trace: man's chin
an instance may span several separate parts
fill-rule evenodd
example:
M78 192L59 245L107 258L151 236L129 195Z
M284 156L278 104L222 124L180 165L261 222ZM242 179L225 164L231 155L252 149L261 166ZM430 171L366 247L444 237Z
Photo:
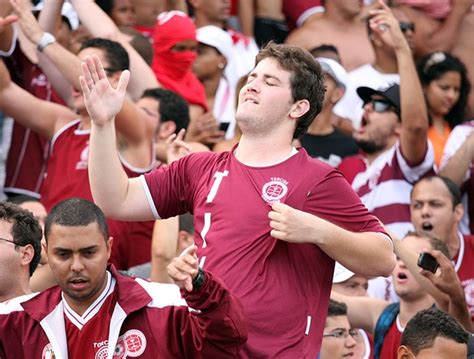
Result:
M377 152L383 149L383 147L377 144L373 141L357 140L356 139L356 143L359 148L364 152L368 154L372 154Z

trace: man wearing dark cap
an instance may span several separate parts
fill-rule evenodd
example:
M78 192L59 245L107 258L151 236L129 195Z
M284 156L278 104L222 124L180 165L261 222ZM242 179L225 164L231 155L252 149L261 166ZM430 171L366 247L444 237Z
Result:
M360 128L353 135L363 154L344 158L339 167L369 210L379 218L392 232L401 237L412 229L409 212L410 194L413 183L433 168L433 151L427 140L428 118L421 86L418 79L409 46L393 15L384 15L389 17L388 24L374 28L385 43L393 48L396 55L400 77L400 86L395 84L383 89L374 89L366 87L358 87L357 94L362 99L364 111Z
M367 208L383 222L390 231L401 238L413 228L410 219L410 193L414 183L433 169L434 153L431 144L427 141L428 118L422 90L417 75L410 48L394 16L382 10L375 10L375 21L371 21L371 28L387 45L392 47L397 58L398 69L400 76L400 85L394 85L378 90L360 86L356 91L363 102L363 114L360 128L352 135L362 151L359 155L344 158L339 167ZM380 278L369 281L369 295L388 300L396 300L395 294L389 278ZM385 19L383 24L378 19Z

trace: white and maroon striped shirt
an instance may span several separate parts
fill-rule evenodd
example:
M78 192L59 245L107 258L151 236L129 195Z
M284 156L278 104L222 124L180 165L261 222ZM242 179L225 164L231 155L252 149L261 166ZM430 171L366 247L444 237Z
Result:
M408 231L413 229L410 219L410 194L414 183L422 177L430 173L434 174L434 153L431 143L428 141L428 150L422 162L414 166L409 164L401 153L399 141L394 146L381 154L369 165L365 157L360 155L347 157L342 161L339 167L363 202L366 207L386 225L389 230L399 237L403 237Z

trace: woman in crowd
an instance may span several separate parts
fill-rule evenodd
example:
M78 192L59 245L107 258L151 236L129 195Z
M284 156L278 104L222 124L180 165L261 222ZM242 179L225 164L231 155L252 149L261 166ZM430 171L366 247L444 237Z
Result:
M420 59L417 68L421 83L423 87L430 120L430 128L428 133L428 137L431 141L434 147L436 164L439 165L445 144L452 129L458 124L464 122L468 93L469 95L470 85L464 64L457 58L445 52L435 52Z

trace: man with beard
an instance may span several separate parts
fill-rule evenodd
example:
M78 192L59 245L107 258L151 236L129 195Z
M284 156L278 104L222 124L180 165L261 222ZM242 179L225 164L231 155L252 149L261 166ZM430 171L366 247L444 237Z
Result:
M358 87L357 92L363 103L364 111L360 128L352 135L364 153L356 156L346 157L338 167L344 174L367 208L385 224L387 228L398 236L403 237L412 227L409 214L410 192L413 184L432 169L434 159L433 150L427 139L428 121L427 111L421 86L419 82L408 43L400 29L399 23L392 14L385 12L385 24L372 28L384 43L392 47L396 55L401 86L393 85L383 90L378 90L366 87ZM374 10L375 14L385 10Z

